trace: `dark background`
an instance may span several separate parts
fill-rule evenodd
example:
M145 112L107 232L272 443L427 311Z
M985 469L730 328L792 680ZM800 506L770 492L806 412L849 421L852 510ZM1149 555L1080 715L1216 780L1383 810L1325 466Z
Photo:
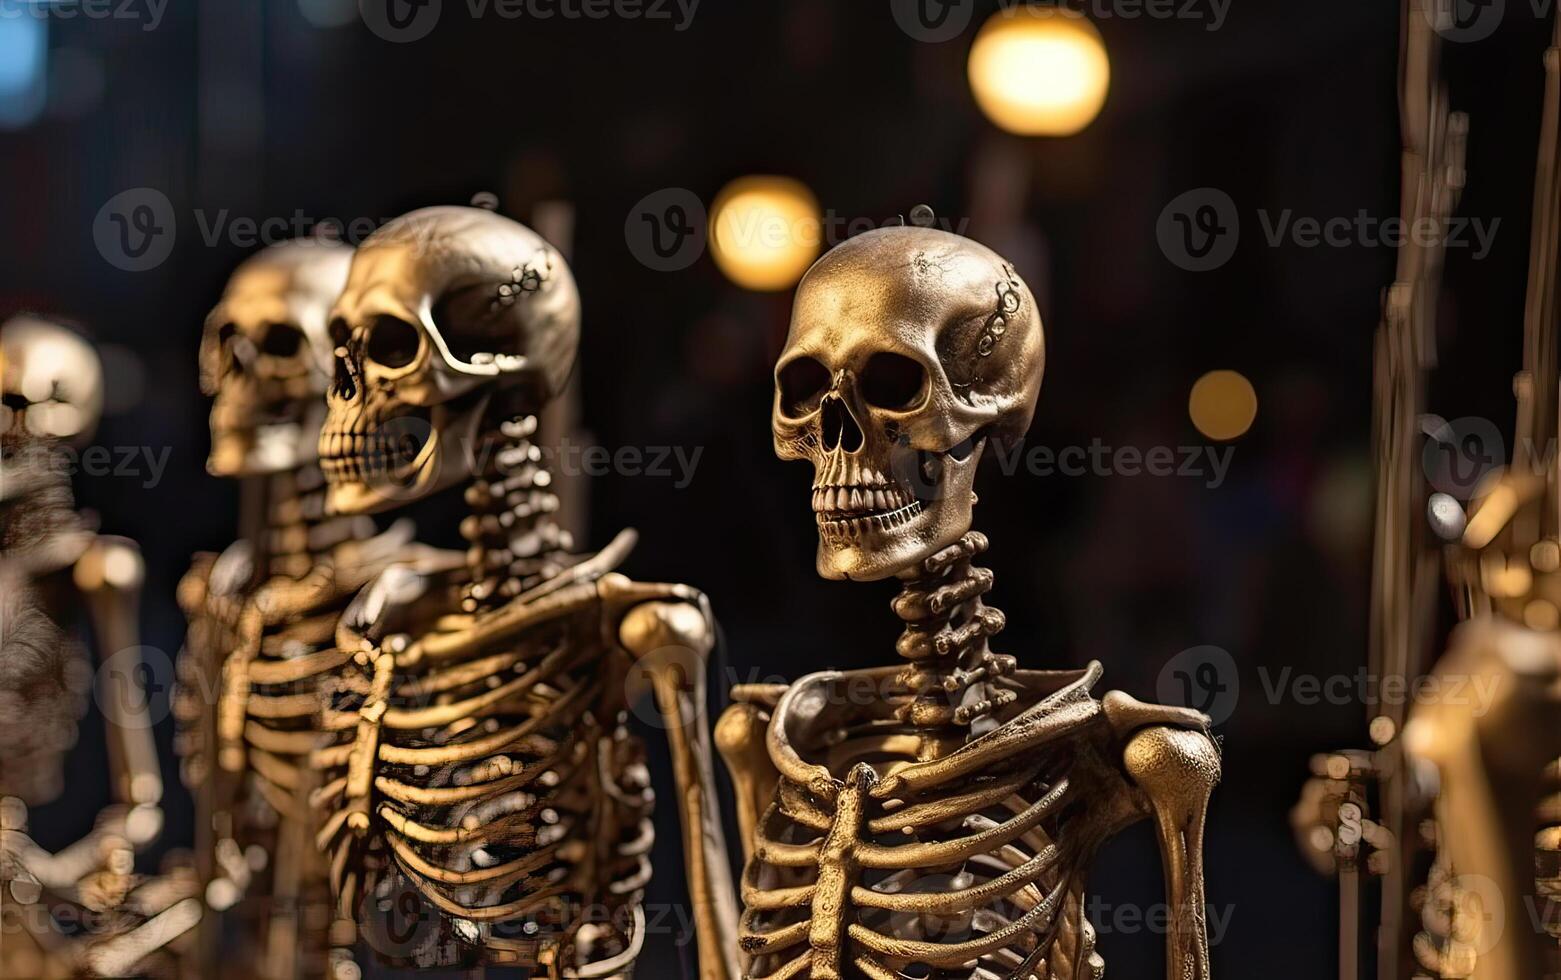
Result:
M686 31L667 21L472 18L463 0L448 0L437 30L416 43L389 44L356 21L320 28L303 14L333 9L325 0L175 0L155 31L142 20L47 18L49 94L38 119L0 135L0 317L24 307L80 320L105 347L112 409L95 440L109 447L172 447L164 477L80 477L76 492L108 531L137 538L148 557L144 642L173 657L184 631L172 590L194 551L222 549L234 536L237 488L204 473L206 403L197 391L195 354L202 318L248 247L203 241L198 222L228 216L373 220L493 190L506 213L526 221L539 200L568 200L577 212L572 264L584 298L583 423L600 445L702 448L694 482L621 474L591 483L588 543L598 547L624 525L642 532L630 575L692 583L709 592L726 636L714 684L892 661L891 586L834 584L814 576L808 467L775 461L769 440L770 370L785 332L790 294L750 294L728 283L707 255L683 272L657 273L635 259L623 232L638 200L665 187L687 187L706 202L732 177L773 172L804 180L833 215L881 224L923 202L1012 258L1041 298L1051 349L1031 445L1199 446L1186 409L1189 386L1208 369L1235 368L1254 381L1260 410L1221 487L1186 478L982 475L976 525L993 538L994 600L1010 617L997 647L1032 668L1104 661L1107 685L1153 700L1163 664L1184 648L1219 645L1239 663L1242 699L1224 726L1225 780L1216 797L1207 856L1210 899L1230 921L1213 954L1221 975L1319 978L1335 963L1335 890L1302 864L1286 822L1311 752L1365 743L1362 703L1310 706L1264 696L1261 671L1351 675L1365 662L1371 502L1371 342L1394 256L1387 246L1270 247L1257 212L1329 217L1398 214L1397 4L1235 0L1217 32L1204 20L1095 17L1113 64L1112 90L1101 117L1075 138L1023 140L1001 135L975 109L963 71L974 26L946 44L919 43L897 28L888 0L704 1ZM1454 106L1473 115L1465 215L1501 222L1489 257L1453 252L1429 407L1448 418L1480 414L1510 430L1509 376L1518 363L1545 28L1519 0L1490 39L1446 46ZM1092 883L1107 913L1095 916L1113 977L1157 975L1161 937L1111 924L1118 909L1159 902L1159 856L1143 826L1109 848ZM1244 232L1233 260L1211 273L1182 272L1156 246L1155 221L1172 197L1195 187L1219 187L1237 203ZM116 270L94 247L94 217L116 193L146 186L168 195L179 223L173 255L149 272ZM88 716L66 798L33 812L34 825L55 844L79 837L102 802L100 734ZM677 833L664 792L653 902L681 902ZM692 976L693 945L653 936L642 970L650 978ZM191 839L190 801L174 779L169 718L157 728L171 789L167 844Z

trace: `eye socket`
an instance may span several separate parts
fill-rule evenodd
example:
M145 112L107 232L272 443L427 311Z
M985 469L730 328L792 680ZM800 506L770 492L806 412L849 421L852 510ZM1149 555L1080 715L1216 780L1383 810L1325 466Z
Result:
M918 402L926 384L927 372L920 363L903 355L881 351L870 358L859 379L858 388L862 396L869 404L879 408L894 410L910 408Z
M216 332L216 336L217 342L220 347L226 347L237 333L236 323L228 322L221 325Z
M816 409L829 385L830 377L828 369L814 358L804 356L790 361L779 369L776 376L783 409L789 416L795 417L805 415Z
M410 364L418 354L421 338L417 329L405 321L389 316L379 316L371 327L367 338L366 353L369 359L384 367L397 368Z
M272 323L267 326L260 345L262 353L273 357L288 358L296 356L303 346L305 339L303 333L295 326L285 323Z

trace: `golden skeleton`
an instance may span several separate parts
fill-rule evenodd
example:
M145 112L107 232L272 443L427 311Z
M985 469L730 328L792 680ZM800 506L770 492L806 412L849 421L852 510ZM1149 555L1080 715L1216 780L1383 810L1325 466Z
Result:
M385 960L415 966L506 964L538 968L549 977L627 977L645 937L642 892L650 874L651 792L639 742L628 732L626 682L635 673L655 693L674 763L704 980L734 977L734 907L702 719L703 660L715 637L705 598L688 586L635 583L614 571L633 545L628 531L594 556L572 554L570 536L551 519L558 503L535 436L538 413L571 372L579 335L579 298L561 255L528 228L481 208L435 207L407 214L379 230L360 246L330 321L336 361L320 448L333 513L374 513L460 486L471 512L461 524L466 553L413 555L383 572L355 599L335 629L341 665L326 686L320 728L337 740L312 754L324 782L312 798L337 900L337 976L356 973L345 955L358 924ZM411 896L418 928L388 944L378 921Z
M190 869L175 866L159 877L137 872L136 854L157 839L162 827L162 779L152 738L138 639L137 605L144 572L140 552L132 541L98 534L74 507L63 443L84 444L96 425L102 402L102 370L95 351L75 332L41 318L18 316L0 326L0 372L4 393L0 495L0 731L7 749L0 761L0 913L0 975L20 977L121 976L168 965L167 947L189 932L201 916L198 885ZM82 669L60 625L78 609L90 624L103 662L96 699L107 736L114 803L99 814L89 835L55 854L43 850L27 833L27 803L47 801L62 789L64 759L90 680L72 677ZM74 934L60 930L56 916L65 909L82 927Z
M923 227L896 227L861 234L824 255L798 287L789 337L777 367L773 431L777 456L813 462L819 574L832 579L901 581L892 607L905 626L895 648L903 663L873 670L816 673L787 686L739 686L715 736L735 783L746 859L740 938L744 976L769 980L855 978L1100 978L1105 970L1084 911L1085 877L1096 848L1123 827L1150 816L1156 822L1171 909L1166 976L1179 980L1209 977L1201 841L1209 795L1219 776L1219 755L1202 714L1144 704L1116 691L1095 699L1099 665L1076 671L1027 671L987 646L1005 618L983 602L993 575L972 564L988 540L971 529L974 472L988 441L1022 438L1033 414L1044 365L1043 331L1034 296L1006 261L973 240Z
M264 977L320 976L325 970L329 899L323 864L314 850L308 755L317 746L318 680L346 658L333 649L335 622L354 593L393 559L404 557L410 529L402 525L376 537L368 519L330 518L324 514L324 486L314 457L331 363L326 314L345 282L353 250L326 237L271 245L238 267L206 321L200 356L203 391L212 396L210 473L243 480L246 516L240 539L219 556L199 555L178 588L190 625L175 705L184 780L197 797L197 854L206 896L215 911L229 910L249 891L252 901L236 909L250 920L255 974ZM197 975L215 970L222 918L209 916L190 969Z
M1469 515L1446 493L1424 498L1422 427L1425 368L1434 363L1442 245L1416 242L1399 249L1397 281L1387 294L1378 346L1379 520L1373 602L1373 672L1382 678L1429 678L1431 691L1457 692L1373 711L1370 730L1378 749L1322 755L1293 818L1319 868L1339 872L1342 884L1340 980L1361 976L1358 947L1361 872L1383 879L1377 935L1377 976L1525 980L1560 977L1561 804L1555 759L1561 754L1561 612L1561 515L1554 460L1558 395L1556 360L1558 223L1561 219L1561 53L1555 45L1546 53L1547 91L1540 143L1523 369L1516 379L1518 421L1512 465L1482 480ZM1438 71L1440 45L1430 0L1405 0L1403 90L1405 221L1446 221L1462 189L1467 119L1451 111ZM1446 570L1461 620L1442 659L1428 669L1432 608L1429 587L1439 575L1424 519L1446 544ZM1422 851L1434 855L1422 884L1416 888ZM1465 448L1432 444L1430 452Z
M1460 699L1418 705L1404 734L1411 756L1435 767L1440 787L1435 813L1441 829L1437 871L1462 913L1451 921L1455 974L1473 980L1522 980L1561 977L1561 728L1561 490L1555 454L1561 382L1557 364L1561 239L1561 21L1558 17L1551 46L1545 51L1546 89L1536 177L1523 367L1514 384L1518 407L1512 465L1484 479L1465 519L1450 498L1441 499L1440 529L1449 540L1448 571L1462 623L1432 675L1494 692L1489 701Z

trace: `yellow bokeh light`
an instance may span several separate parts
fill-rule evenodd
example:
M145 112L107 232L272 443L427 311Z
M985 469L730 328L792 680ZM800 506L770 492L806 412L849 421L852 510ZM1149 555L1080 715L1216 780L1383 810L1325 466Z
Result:
M1189 415L1197 430L1208 438L1219 441L1232 440L1245 434L1254 422L1258 406L1256 393L1250 381L1238 372L1229 370L1215 370L1204 375L1193 385L1189 399Z
M1024 5L998 11L984 24L971 49L968 67L970 84L977 103L992 122L1003 129L1023 136L1068 136L1081 130L1097 116L1105 101L1110 79L1110 63L1096 27L1080 13L1052 7Z
M712 255L722 272L737 285L756 291L775 291L789 288L796 283L818 255L822 245L822 222L818 201L805 185L793 179L773 176L749 176L731 182L718 195L711 209L710 244Z

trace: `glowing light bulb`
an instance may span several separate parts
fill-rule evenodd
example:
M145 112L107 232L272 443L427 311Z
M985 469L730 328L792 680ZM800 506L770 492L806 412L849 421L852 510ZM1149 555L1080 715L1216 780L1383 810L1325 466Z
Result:
M975 101L992 122L1004 130L1024 136L1068 136L1080 131L1098 115L1105 101L1110 79L1109 60L1097 28L1081 14L1053 7L1026 5L998 11L984 24L972 47L967 68Z
M733 181L718 194L712 207L709 238L712 255L721 271L737 285L759 292L787 289L796 283L818 255L822 244L822 223L818 200L804 184L790 178L771 176L750 176Z
M1217 370L1206 373L1193 385L1189 399L1189 415L1197 430L1208 438L1219 441L1228 441L1239 437L1249 430L1255 419L1257 411L1257 397L1252 384L1239 372L1228 370Z

